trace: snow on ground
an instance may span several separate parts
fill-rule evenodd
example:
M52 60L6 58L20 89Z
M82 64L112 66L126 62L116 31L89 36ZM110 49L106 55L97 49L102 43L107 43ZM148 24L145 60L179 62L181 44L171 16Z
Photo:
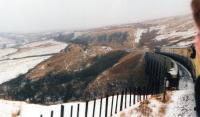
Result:
M172 101L168 106L167 110L166 117L196 117L196 112L194 110L195 105L194 90L194 85L193 80L191 76L191 75L188 70L179 63L178 63L180 70L180 74L181 78L179 82L179 89L178 91L174 91L172 92L171 101Z
M168 107L166 115L166 117L196 117L196 112L194 110L195 105L194 92L193 90L182 90L178 91L174 91L172 97L172 103L169 104Z
M18 50L14 48L6 48L4 49L0 49L0 59L3 58L9 54L10 54L14 53Z
M0 48L9 47L15 46L16 45L16 41L15 41L11 39L0 37Z
M111 47L103 46L102 45L102 49L106 50L104 51L107 52L113 50Z
M179 43L178 42L177 46L185 46L190 45L194 43L193 41L184 41Z
M179 63L177 63L178 67L179 67L180 77L181 77L179 83L179 90L173 91L168 91L166 94L166 101L164 102L162 101L163 97L164 96L160 95L150 96L147 101L142 102L139 104L133 106L115 115L117 117L196 117L196 113L194 110L195 105L194 90L194 85L193 80L191 77L191 75L187 69Z
M44 55L56 53L63 49L67 46L67 44L59 42L57 42L53 40L46 40L48 41L43 41L31 43L27 44L22 46L17 49L13 48L0 49L0 84L7 81L12 79L16 77L21 74L23 74L27 72L35 66L46 59L47 59L52 56L51 55L45 56L41 56ZM29 57L31 56L36 56L34 57ZM21 57L25 57L26 58L21 58ZM14 59L14 58L18 58L19 59Z
M169 97L170 96L168 101L165 103L162 102L162 95L155 96L151 96L150 95L149 100L145 101L126 109L126 110L123 111L114 116L115 117L196 117L196 113L194 110L195 104L194 95L193 97L194 93L193 90L179 90L181 91L176 91L168 92Z
M33 104L29 104L24 102L14 101L0 100L0 113L1 117L12 117L10 116L14 113L18 113L20 115L17 117L40 117L40 116L42 113L43 117L50 117L50 114L52 110L54 114L54 117L60 117L61 106L61 104L46 106L42 105ZM84 102L73 102L71 103L63 103L62 105L64 105L64 116L66 117L70 117L71 110L71 106L73 106L73 117L77 117L77 108L78 104L80 104L79 113L79 117L85 117L85 107L86 103ZM114 116L116 105L116 101L118 102L117 107L117 112L121 111L120 110L120 103L121 97L119 94L118 101L117 100L116 96L114 96L113 101L113 109L112 113ZM100 111L100 99L98 99L97 101L96 99L95 113L94 117L99 117ZM90 101L88 104L88 117L92 117L94 104L94 101ZM104 97L102 100L101 117L105 117L105 110L106 100ZM109 97L108 100L108 115L111 115L111 107L112 97ZM129 95L127 95L127 107L129 104ZM123 101L123 108L125 108L125 101ZM139 105L139 102L136 102L135 106ZM136 99L137 101L137 96ZM125 96L124 97L125 99ZM143 97L142 98L143 100Z
M167 72L169 73L173 76L176 76L178 73L178 66L174 60L172 60L173 64L173 67Z
M20 47L15 53L11 53L5 57L5 55L3 59L7 58L11 59L13 58L17 58L29 56L42 55L48 54L57 53L62 49L66 47L68 45L65 43L57 42L53 40L49 40L45 41L42 41L31 43L21 46Z
M142 34L147 32L149 30L145 29L137 29L136 33L135 34L135 43L139 43L141 38Z
M0 61L0 84L4 82L8 81L16 77L21 74L27 73L29 69L31 69L39 63L45 60L46 59L47 59L51 56L47 56L43 57L36 57L28 58L13 60Z
M154 40L156 41L160 41L164 39L173 39L175 38L186 39L196 35L196 29L192 27L193 28L188 28L188 30L186 30L179 31L179 29L169 30L168 29L166 25L158 25L160 26L156 26L150 27L150 31L156 30L157 32L158 30L158 36L156 36ZM181 30L181 27L179 27L180 29Z
M165 112L162 110L166 108L166 105L161 102L162 96L163 95L158 95L160 96L148 96L148 100L144 101L141 102L126 109L119 113L113 116L116 117L164 117Z

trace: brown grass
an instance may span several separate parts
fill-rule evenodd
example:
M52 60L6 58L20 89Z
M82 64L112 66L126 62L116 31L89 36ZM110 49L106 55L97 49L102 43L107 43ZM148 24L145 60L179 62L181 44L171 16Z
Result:
M146 100L142 102L141 102L138 108L136 108L136 111L142 114L142 116L150 117L149 116L151 115L152 111L152 109L148 107L148 104L151 103L147 100Z
M153 96L151 96L151 99L154 99L162 103L161 107L159 108L158 115L156 116L163 117L165 115L167 106L171 101L171 98L172 92L168 91L166 94L166 99L163 103L163 96L162 94ZM142 102L141 101L139 107L136 108L135 111L138 111L136 112L141 114L141 116L143 116L147 117L152 116L152 114L153 110L148 106L150 104L149 100L146 100ZM134 110L133 109L131 113L132 114L134 114Z
M165 115L166 111L166 106L162 106L159 110L159 112L161 115Z
M163 100L163 94L161 94L153 96L151 97L163 103L166 103L167 104L171 102L171 100L172 92L168 91L166 93L165 100Z
M20 110L17 110L13 112L12 113L11 117L19 117L20 115Z
M126 117L126 114L124 112L120 114L119 117Z

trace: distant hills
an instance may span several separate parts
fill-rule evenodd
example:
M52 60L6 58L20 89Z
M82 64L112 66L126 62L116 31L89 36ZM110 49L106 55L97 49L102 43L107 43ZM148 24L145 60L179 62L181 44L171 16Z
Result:
M104 96L108 93L118 92L127 87L143 86L147 85L146 79L144 75L144 63L143 59L145 51L152 51L156 46L175 45L183 46L191 43L196 33L196 30L191 16L180 16L178 17L173 17L154 20L137 23L116 26L99 28L95 29L81 31L67 32L61 32L40 36L37 38L43 39L47 39L51 38L57 41L68 43L69 45L58 54L42 62L32 69L26 74L20 76L10 81L3 83L0 87L0 94L8 99L15 100L23 100L34 103L48 104L71 101L74 100L83 100L95 97Z

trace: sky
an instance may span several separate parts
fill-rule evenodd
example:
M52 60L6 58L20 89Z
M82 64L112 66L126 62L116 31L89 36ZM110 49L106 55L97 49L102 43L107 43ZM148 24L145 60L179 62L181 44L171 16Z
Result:
M112 25L131 23L137 22L145 20L166 17L170 16L183 15L191 13L190 4L191 0L0 0L0 32L36 32L45 31L68 30L85 29L99 27L103 26Z

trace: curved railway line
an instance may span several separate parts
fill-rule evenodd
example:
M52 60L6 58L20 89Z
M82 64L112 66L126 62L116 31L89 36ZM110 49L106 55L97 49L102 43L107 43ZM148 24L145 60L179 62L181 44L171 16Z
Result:
M185 90L192 93L186 95L192 98L190 99L195 99L189 103L194 103L190 110L192 113L194 110L194 106L198 116L200 116L200 76L200 61L199 63L200 57L196 55L196 53L195 49L193 45L189 45L191 46L181 47L166 47L168 46L163 47L159 47L155 48L155 53L170 57L171 59L175 60L178 66L179 72L179 76L176 77L179 78L179 88L180 92L181 90L185 92ZM186 102L181 102L184 103L188 103Z

